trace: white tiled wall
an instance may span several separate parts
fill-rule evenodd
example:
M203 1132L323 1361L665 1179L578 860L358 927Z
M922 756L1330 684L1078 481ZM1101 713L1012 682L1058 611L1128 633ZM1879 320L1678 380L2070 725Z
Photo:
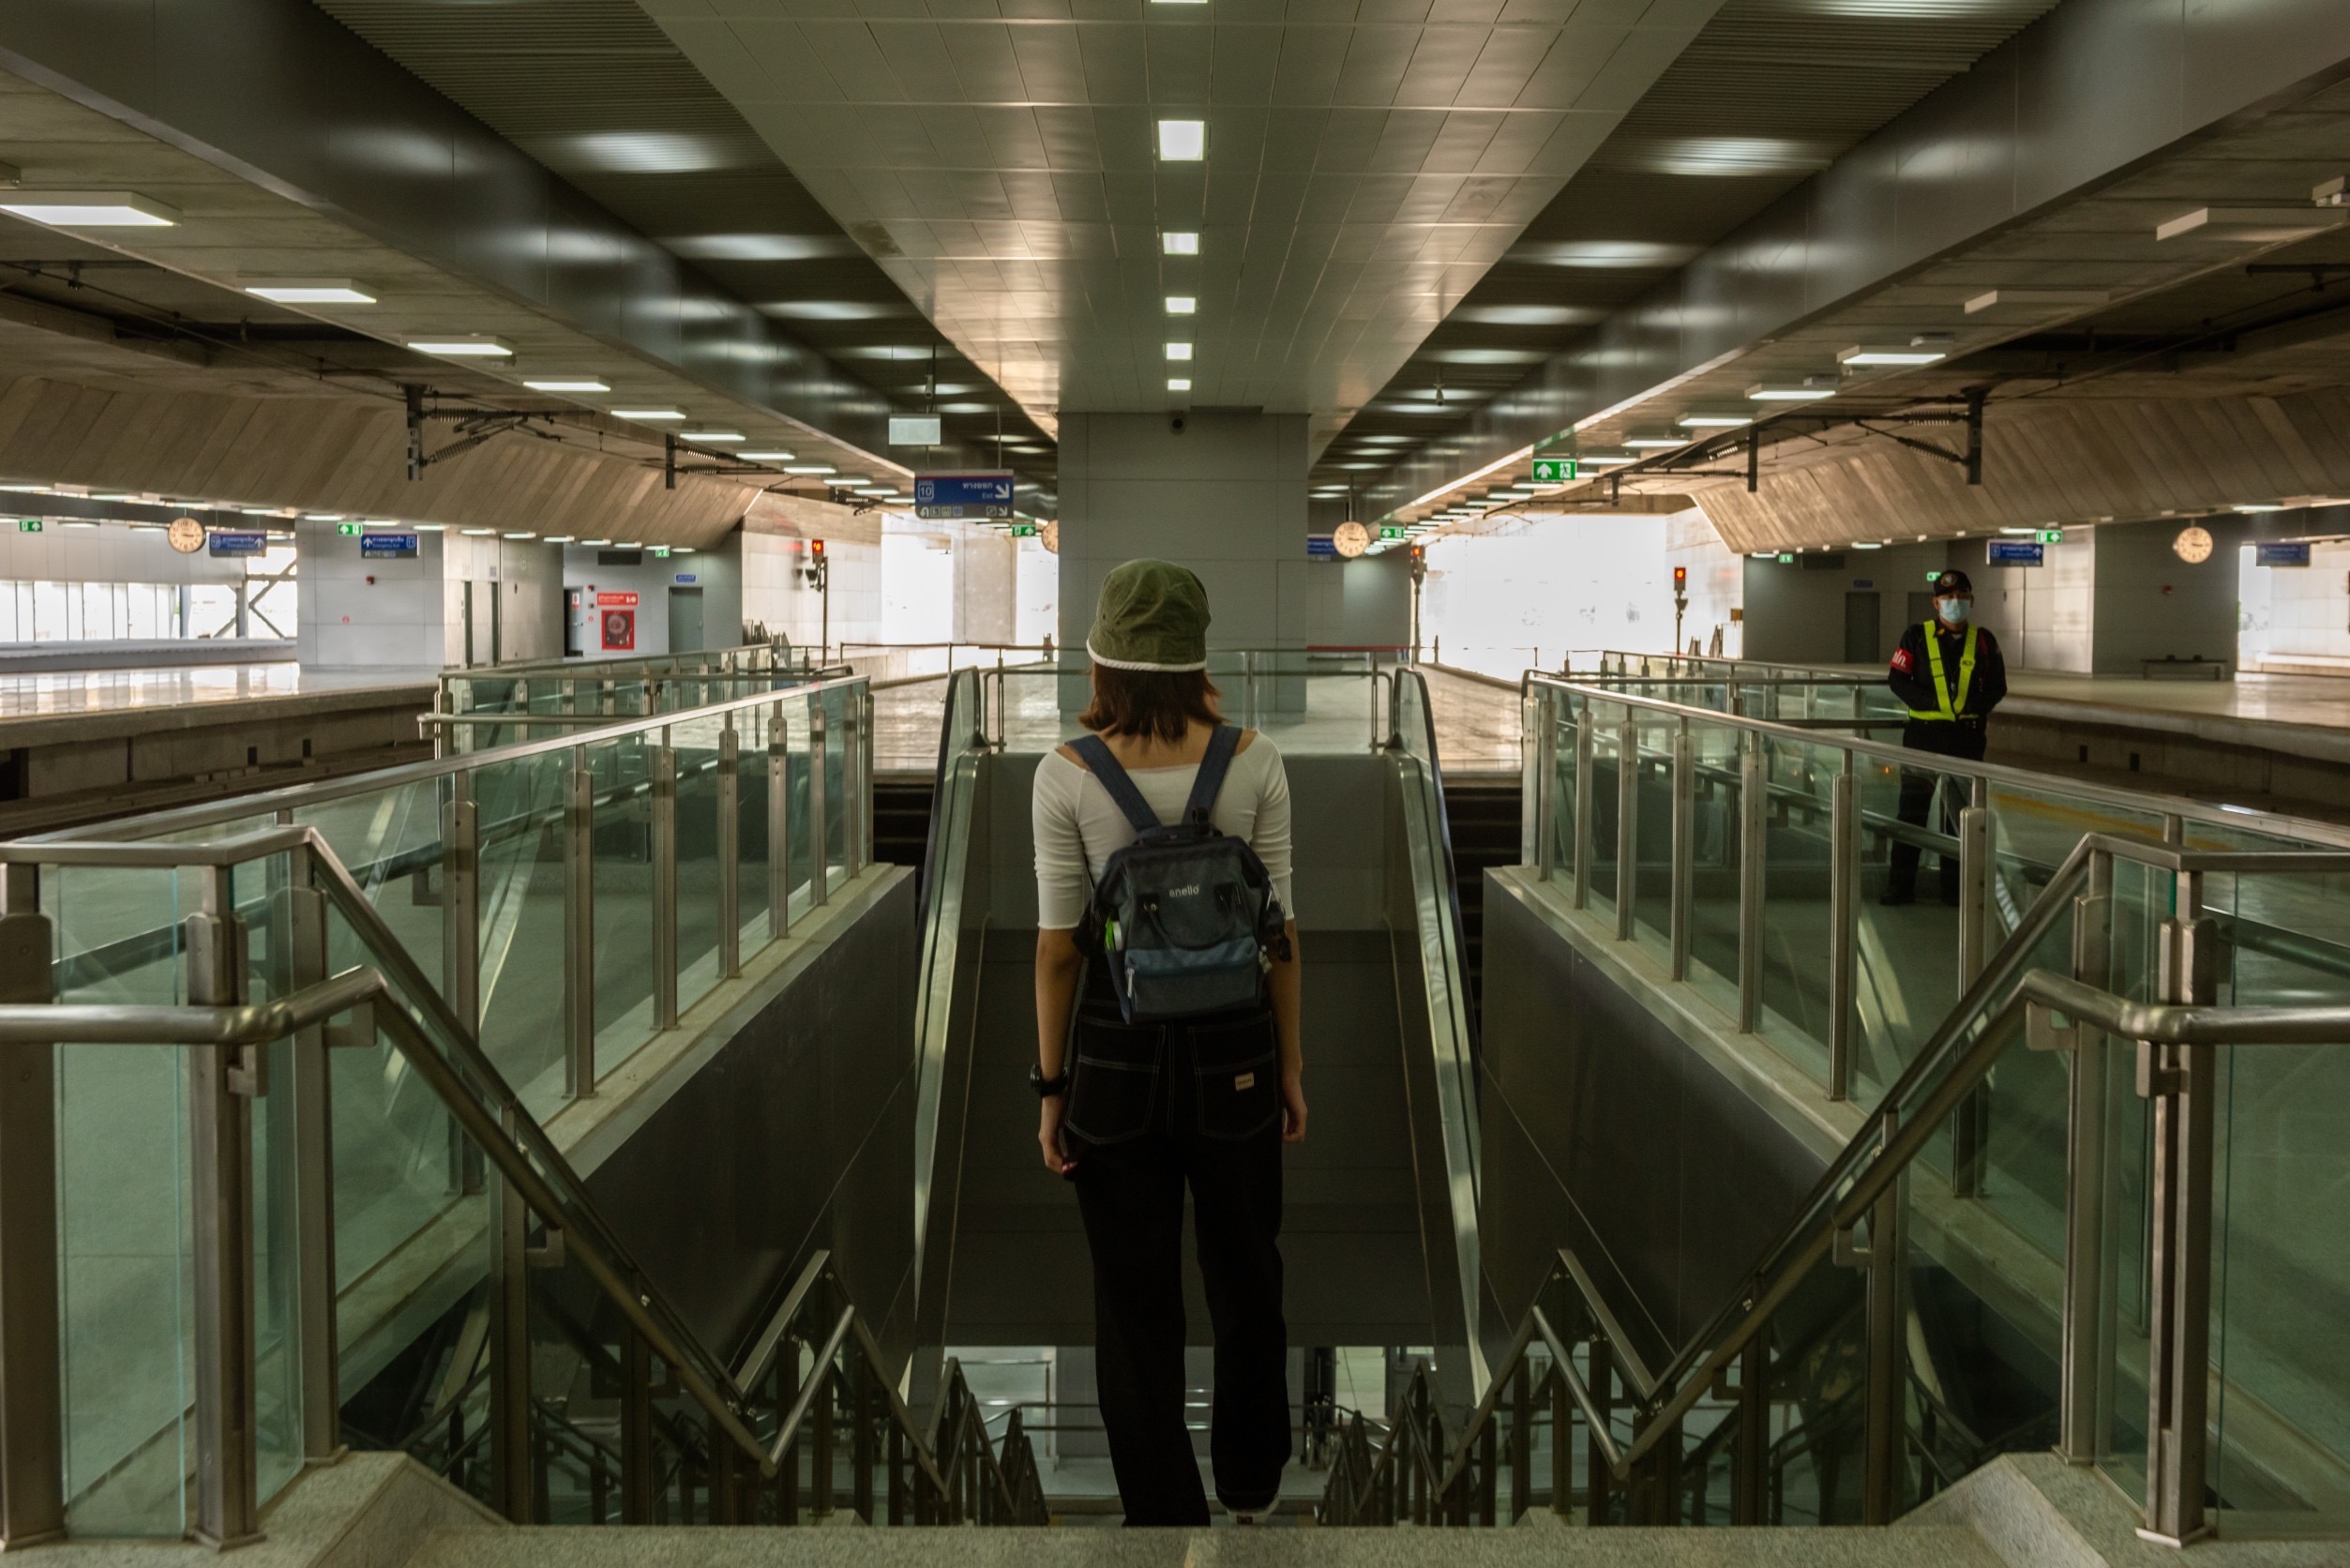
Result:
M2250 544L2240 547L2238 580L2242 606L2241 654L2246 669L2269 658L2312 669L2350 669L2350 543L2313 543L2308 567L2267 567L2257 565L2254 549Z
M382 670L388 678L438 671L444 664L444 544L440 534L421 534L417 557L400 560L363 560L358 538L339 535L333 523L305 522L297 526L301 589L297 655L303 668L335 671Z

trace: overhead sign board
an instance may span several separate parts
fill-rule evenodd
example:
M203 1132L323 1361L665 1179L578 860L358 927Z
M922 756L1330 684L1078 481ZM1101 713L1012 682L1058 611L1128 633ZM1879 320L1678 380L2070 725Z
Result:
M1535 484L1554 484L1574 481L1578 477L1579 460L1572 458L1537 458L1532 460L1532 477Z
M2279 567L2308 567L2311 564L2311 545L2306 541L2268 541L2256 543L2256 564L2261 566Z
M1990 565L2036 567L2044 565L2045 546L2040 543L2016 540L1996 540L1987 544L1987 559Z
M1015 479L1010 470L915 475L915 509L918 519L934 520L1008 520L1012 517Z
M209 554L214 557L258 556L266 553L268 536L263 532L233 531L214 529L208 534L207 542Z
M419 533L408 531L386 531L362 534L359 538L360 551L363 559L385 559L414 558L419 552Z
M889 444L893 445L932 446L941 443L941 419L935 415L920 415L914 416L892 415L889 421Z
M1307 554L1309 559L1319 560L1335 560L1339 558L1333 535L1327 534L1316 534L1307 535Z
M595 596L598 608L636 608L640 602L639 594L633 591L598 591Z

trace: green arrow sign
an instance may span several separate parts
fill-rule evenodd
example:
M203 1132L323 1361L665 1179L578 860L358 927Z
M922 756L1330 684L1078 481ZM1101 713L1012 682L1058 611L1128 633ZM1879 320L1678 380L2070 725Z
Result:
M2038 530L2035 535L2036 542L2043 544L2058 544L2063 542L2063 531L2055 527Z
M1578 460L1573 458L1559 459L1545 459L1538 458L1532 460L1532 479L1537 484L1566 483L1578 478Z
M360 535L362 531L361 524L347 521L337 524L338 534L344 536L355 536Z
M1030 537L1037 535L1037 527L1032 523L1014 523L1009 531L1013 537Z
M1407 537L1408 530L1403 525L1381 525L1378 537L1383 540L1393 540Z
M21 533L43 533L43 520L38 519L20 519L17 523L17 530Z

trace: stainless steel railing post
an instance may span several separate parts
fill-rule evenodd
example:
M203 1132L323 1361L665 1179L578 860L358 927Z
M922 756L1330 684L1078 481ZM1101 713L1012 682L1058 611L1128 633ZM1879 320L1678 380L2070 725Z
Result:
M473 791L474 773L469 769L451 774L443 810L444 890L442 902L444 996L459 1023L478 1039L480 1028L479 861L477 811ZM471 1195L481 1191L484 1168L480 1153L465 1138L452 1117L446 1130L451 1191Z
M1550 881L1556 859L1553 804L1555 797L1555 697L1549 688L1536 686L1528 692L1521 704L1521 833L1520 864L1534 866L1538 881Z
M821 907L828 901L830 837L827 811L826 776L828 771L826 719L821 696L811 696L808 701L808 766L809 776L807 818L811 837L810 857L810 909Z
M193 1252L195 1514L191 1533L207 1544L224 1547L252 1539L258 1532L258 1420L255 1370L253 1250L252 1100L265 1090L265 1046L196 1046L188 1053ZM235 910L233 867L222 866L202 871L202 908L183 922L186 997L194 1005L237 1006L247 1001L245 926Z
M1617 842L1616 939L1629 941L1634 933L1634 912L1637 897L1639 732L1636 709L1627 703L1619 735L1619 758Z
M854 878L860 867L865 840L862 807L864 795L864 749L861 704L853 701L844 703L843 732L841 743L842 778L841 816L843 881Z
M1888 1526L1901 1510L1901 1479L1906 1470L1906 1259L1902 1216L1906 1187L1899 1179L1888 1185L1870 1210L1864 1311L1866 1316L1862 1523ZM1890 1145L1898 1130L1898 1113L1888 1108L1879 1114L1883 1146Z
M340 1455L336 1253L332 1186L333 1149L327 1031L323 1022L296 1032L291 1048L292 1093L270 1101L272 1148L285 1150L271 1164L291 1176L294 1218L293 1257L279 1266L292 1268L294 1305L293 1316L298 1354L302 1451L307 1463L330 1462ZM314 884L308 845L287 852L288 882L273 894L275 986L282 996L327 979L327 909L324 892Z
M520 1525L535 1522L536 1488L532 1449L528 1229L529 1208L512 1181L501 1171L490 1181L488 1314L488 1349L491 1503L505 1518ZM517 1128L510 1107L501 1116L502 1130L511 1138Z
M874 696L869 683L854 691L852 700L861 716L858 732L861 742L858 796L858 813L860 824L860 864L869 866L875 861L874 837L876 828L873 794L876 734Z
M65 1530L57 1228L55 1049L47 1044L18 1044L0 1050L0 1544L10 1549L56 1539ZM52 924L38 905L38 867L11 863L0 873L0 1003L53 1003Z
M1960 903L1958 924L1958 994L1963 995L1981 973L1987 956L1986 928L1992 854L1986 780L1978 776L1969 779L1971 804L1960 810L1957 836L1960 848ZM1951 1123L1951 1187L1954 1197L1980 1197L1986 1177L1991 1102L1988 1084L1978 1085L1954 1110Z
M1755 1032L1762 1013L1766 852L1768 821L1766 744L1760 732L1747 731L1742 736L1740 765L1738 1033Z
M716 850L719 876L718 962L721 978L736 979L741 972L740 876L740 799L739 789L740 738L731 713L726 716L719 739L716 785Z
M667 742L645 746L650 781L654 1025L656 1030L673 1029L678 1022L677 836L675 751Z
M2058 1453L2071 1465L2094 1464L2102 1435L2110 1429L2112 1346L2107 1193L2109 1186L2109 1041L2085 1021L2074 1020L2081 1038L2070 1053L2067 1106L2065 1280L2062 1316ZM2090 858L2086 888L2074 902L2073 978L2101 990L2109 988L2111 975L2114 861L2110 853L2097 851Z
M1672 980L1686 980L1689 972L1694 890L1695 827L1694 813L1695 781L1693 739L1687 716L1679 718L1673 741L1669 936L1669 971Z
M564 821L565 869L565 964L564 974L565 1093L567 1099L592 1095L596 1092L595 1042L595 861L594 856L595 797L594 766L586 746L573 747Z
M1829 1013L1828 1023L1829 1068L1828 1097L1832 1101L1847 1100L1850 1094L1857 973L1856 955L1860 845L1853 752L1842 752L1840 769L1831 783L1830 816Z
M2150 1208L2152 1220L2146 1532L2165 1541L2185 1544L2209 1531L2205 1504L2208 1466L2209 1352L2214 1138L2215 1048L2208 1045L2158 1045L2143 1041L2139 1045L2139 1093L2152 1102ZM2219 991L2217 926L2203 911L2203 874L2179 874L2174 916L2162 928L2161 988L2164 1001L2187 1004L2210 1003Z
M790 923L790 748L786 703L777 701L771 707L768 729L766 808L767 814L768 928L771 939L780 939L788 933Z
M1576 715L1573 862L1573 908L1588 908L1592 873L1592 843L1594 829L1594 789L1592 762L1594 748L1594 719L1588 701Z

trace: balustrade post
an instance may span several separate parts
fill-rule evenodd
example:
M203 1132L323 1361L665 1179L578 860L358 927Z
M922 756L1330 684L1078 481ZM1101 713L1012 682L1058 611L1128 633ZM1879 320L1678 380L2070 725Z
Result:
M292 1177L294 1317L298 1352L302 1450L308 1463L330 1463L340 1455L336 1253L332 1194L333 1152L328 1033L324 1023L297 1032L292 1043L290 1096L280 1095L272 1107L272 1138L284 1138L293 1158L272 1161ZM288 882L273 893L274 983L279 995L290 994L327 978L327 908L325 894L315 884L310 849L305 844L287 852ZM280 823L291 823L291 811L279 811Z
M1593 781L1594 719L1588 700L1576 714L1573 861L1573 908L1588 908L1592 872L1595 786Z
M518 1188L500 1171L490 1180L488 1307L492 1506L517 1525L535 1522L536 1510L532 1460L531 1362L527 1229L530 1213ZM501 1110L501 1131L511 1142L519 1128L512 1107Z
M2110 1174L2109 1039L2081 1019L2074 1019L2078 1036L2068 1063L2067 1195L2058 1452L2073 1466L2093 1465L2112 1410L2111 1298L2106 1286L2113 1249L2106 1235ZM2113 857L2098 851L2090 856L2086 888L2074 903L2073 978L2101 989L2111 987Z
M1550 881L1557 864L1556 696L1549 686L1536 686L1533 693L1529 716L1531 746L1524 747L1525 776L1521 792L1521 863L1534 866L1538 882ZM1391 695L1391 715L1395 701Z
M677 837L675 750L666 742L645 747L650 776L653 984L654 1026L657 1031L675 1028L678 1020Z
M1737 1031L1747 1034L1757 1030L1762 1011L1766 853L1768 821L1766 746L1759 732L1748 731L1741 736L1740 815L1739 988Z
M1732 1447L1732 1525L1757 1526L1765 1522L1765 1485L1770 1442L1769 1426L1770 1406L1767 1395L1767 1346L1764 1334L1757 1334L1741 1351L1736 1397L1738 1425Z
M461 1024L477 1037L480 1025L479 865L477 818L471 769L448 775L448 794L443 806L444 894L442 903L444 997ZM484 1180L483 1155L461 1132L453 1115L445 1119L452 1191L469 1195L481 1192Z
M1628 942L1634 934L1634 912L1637 898L1637 882L1639 737L1636 708L1627 702L1619 734L1619 765L1616 857L1617 861L1616 939Z
M785 704L779 701L772 705L768 726L766 792L767 825L768 930L771 940L779 940L788 933L790 923L790 756L788 722Z
M620 1330L622 1344L620 1444L622 1468L622 1523L629 1526L655 1524L656 1482L650 1346L632 1323L623 1322Z
M811 872L810 909L821 907L828 901L830 878L829 874L830 837L827 816L827 749L826 718L821 695L808 698L808 741L809 776L807 819L812 840L809 859Z
M716 797L716 850L719 876L718 966L721 978L733 980L741 972L740 871L740 738L730 712L723 720L717 761Z
M1694 890L1695 826L1694 822L1695 783L1694 741L1686 716L1677 720L1672 754L1671 858L1669 897L1669 975L1674 981L1686 980L1689 972Z
M1530 1504L1532 1454L1531 1374L1529 1364L1522 1358L1513 1377L1511 1395L1510 1464L1511 1475L1509 1522L1514 1524L1526 1513Z
M194 1425L196 1503L192 1533L206 1544L226 1547L258 1537L258 1416L255 1384L253 1244L252 1100L266 1092L265 1047L197 1046L188 1050L195 1374ZM219 867L201 870L202 908L183 922L187 1001L195 1005L241 1006L248 1001L246 928L234 906L233 867Z
M1834 1102L1849 1098L1857 976L1856 954L1860 847L1853 752L1841 752L1841 766L1831 784L1830 893L1830 943L1828 1043L1830 1054L1828 1097Z
M564 823L565 868L565 933L563 990L563 1020L565 1035L565 1093L567 1099L593 1095L596 1090L595 980L595 976L594 858L595 792L594 768L586 747L573 747Z
M1613 1378L1611 1343L1604 1335L1595 1334L1589 1339L1589 1387L1596 1422L1604 1426L1612 1423L1613 1398ZM1610 1497L1614 1477L1598 1441L1587 1442L1586 1524L1597 1527L1610 1523ZM1565 1397L1562 1381L1561 1398Z
M0 1046L0 1545L15 1549L59 1538L65 1531L61 1353L58 1276L54 1048L36 1043ZM39 907L38 866L10 863L0 871L0 1003L46 1004L53 1003L52 925Z
M1896 1179L1872 1207L1865 1267L1865 1287L1863 1524L1889 1525L1902 1509L1901 1485L1906 1428L1906 1256L1902 1219L1903 1180ZM1879 1115L1880 1149L1891 1143L1898 1129L1898 1113L1888 1108Z
M2145 1534L2167 1543L2186 1544L2210 1531L2206 1511L2208 1428L2215 1049L2211 1045L2162 1045L2142 1041L2138 1045L2138 1090L2152 1104L2151 1149L2152 1286L2148 1359L2147 1476ZM2173 918L2162 925L2160 985L2163 1002L2185 1005L2209 1004L2218 999L2218 927L2204 912L2203 874L2179 874Z

